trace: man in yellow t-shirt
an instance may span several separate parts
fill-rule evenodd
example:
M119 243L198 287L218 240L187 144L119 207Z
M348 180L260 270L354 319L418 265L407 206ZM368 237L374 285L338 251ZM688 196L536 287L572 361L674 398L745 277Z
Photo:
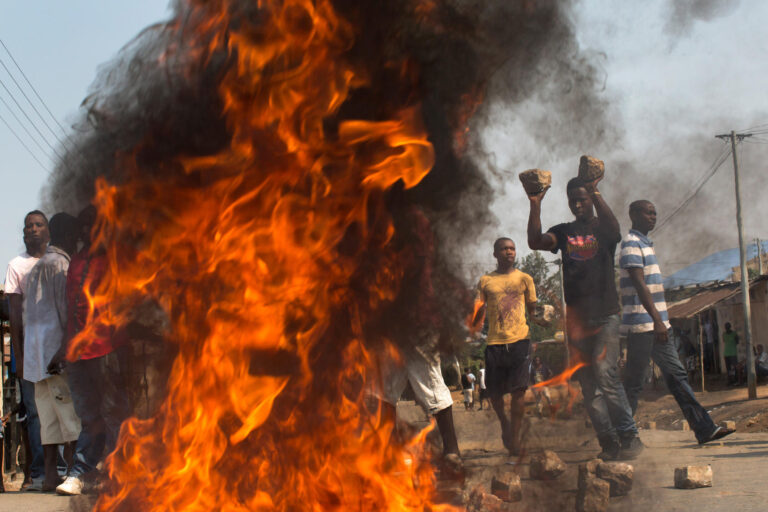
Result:
M486 384L488 397L501 423L503 443L511 455L519 455L521 447L521 428L524 411L524 395L529 383L530 359L530 341L528 337L529 329L526 319L526 311L532 319L537 299L533 280L531 276L515 268L516 246L510 238L499 238L494 244L493 254L497 261L497 269L483 276L478 283L473 326L482 325L484 314L488 321L487 347L485 352ZM512 399L510 416L505 415L503 395L510 392Z

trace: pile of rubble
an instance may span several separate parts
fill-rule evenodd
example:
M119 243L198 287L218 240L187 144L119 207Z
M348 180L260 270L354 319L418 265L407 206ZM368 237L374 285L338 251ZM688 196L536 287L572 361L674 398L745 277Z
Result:
M606 462L600 459L594 459L578 465L577 495L575 508L577 512L604 512L608 510L611 498L629 495L632 489L635 469L630 464L618 462ZM489 491L487 487L478 486L468 495L467 508L468 512L511 512L519 509L515 504L523 500L523 486L520 475L513 470L498 473L492 477ZM551 481L557 479L566 472L567 466L554 451L546 450L541 453L531 456L529 477L533 480ZM675 469L674 478L675 488L688 489L712 486L712 468L708 466L688 466Z

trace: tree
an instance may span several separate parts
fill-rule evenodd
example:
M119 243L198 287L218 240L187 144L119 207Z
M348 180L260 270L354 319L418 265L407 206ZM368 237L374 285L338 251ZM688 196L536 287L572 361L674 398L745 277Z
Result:
M545 260L537 250L524 257L517 267L522 271L530 275L533 279L539 304L544 305L554 306L558 318L562 319L562 307L561 303L559 270L558 266L553 265ZM531 340L538 340L552 338L557 330L563 329L561 321L545 326L541 326L529 321Z

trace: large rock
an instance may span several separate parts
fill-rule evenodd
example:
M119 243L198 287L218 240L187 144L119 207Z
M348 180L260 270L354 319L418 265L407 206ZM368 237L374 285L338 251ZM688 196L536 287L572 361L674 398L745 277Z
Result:
M713 483L713 473L710 465L699 465L697 466L687 466L676 468L674 475L674 483L676 488L684 489L688 489L708 487L712 487Z
M516 473L510 472L506 472L493 477L491 483L491 493L506 502L516 502L522 500L522 489L520 476Z
M598 464L597 471L597 477L608 482L610 486L610 496L625 496L631 491L633 482L633 466L625 463L604 463Z
M591 156L583 155L580 160L578 175L582 180L589 182L603 177L604 173L604 162Z
M610 485L608 482L598 478L589 476L585 481L583 488L580 487L577 492L576 503L576 512L604 512L608 509L610 497Z
M551 186L551 172L549 171L538 169L531 169L522 172L519 174L519 178L525 190L528 195L536 195L540 193Z
M558 457L556 453L550 450L545 450L544 452L532 456L530 462L530 478L540 480L551 480L556 478L565 472L566 466L564 462Z
M513 509L513 505L505 502L503 500L492 494L487 493L481 488L477 488L471 492L467 505L467 512L511 512Z
M593 459L585 463L580 464L578 467L578 488L582 490L585 486L588 479L597 477L597 469L599 465L604 462L600 459Z

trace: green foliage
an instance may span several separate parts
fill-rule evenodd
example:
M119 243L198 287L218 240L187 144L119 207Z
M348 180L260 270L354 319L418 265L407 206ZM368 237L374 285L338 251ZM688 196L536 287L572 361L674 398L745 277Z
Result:
M522 271L530 275L534 280L539 305L549 305L555 308L557 320L546 326L541 326L529 321L530 329L530 337L532 341L553 338L556 331L562 330L562 322L558 320L562 317L562 311L560 295L560 288L559 267L546 261L537 250L526 256L517 266Z

